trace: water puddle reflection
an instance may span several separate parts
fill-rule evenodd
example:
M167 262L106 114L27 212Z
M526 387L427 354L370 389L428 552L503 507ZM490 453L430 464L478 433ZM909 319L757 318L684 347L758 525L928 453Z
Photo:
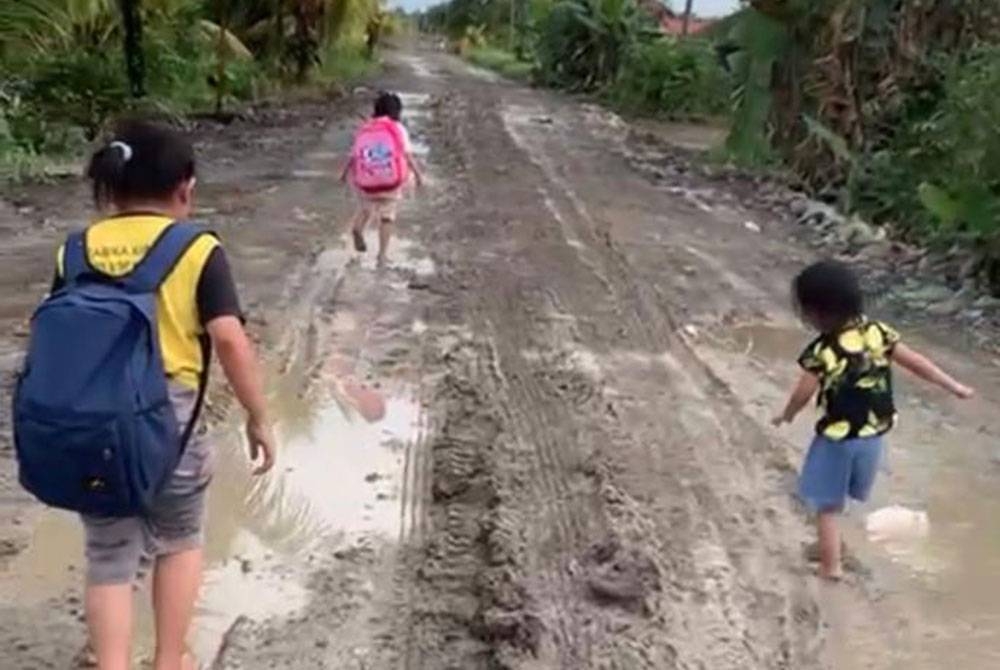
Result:
M754 323L733 327L727 332L739 351L747 355L770 360L794 361L808 343L811 336L803 330L771 324L761 323Z
M373 536L395 540L402 530L404 486L403 475L406 446L416 441L423 427L421 410L412 390L400 387L386 398L377 391L356 384L332 387L314 404L285 392L276 404L281 449L276 472L267 478L250 479L240 436L234 428L217 432L217 475L210 490L205 579L191 642L200 659L212 659L226 631L240 615L255 619L291 614L305 606L309 594L294 566L321 542L326 549ZM34 527L31 543L0 576L0 590L6 599L28 604L43 602L80 589L83 581L82 530L74 514L46 509ZM153 625L146 587L138 591L137 659L145 658L151 650Z

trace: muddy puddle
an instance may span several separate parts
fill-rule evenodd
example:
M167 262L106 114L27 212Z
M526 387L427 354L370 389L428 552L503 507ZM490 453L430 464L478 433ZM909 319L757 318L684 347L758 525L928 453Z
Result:
M238 429L234 425L215 432L217 471L210 495L206 557L208 565L191 643L201 659L213 659L223 635L239 616L258 620L290 614L306 605L310 593L299 579L312 551L320 547L327 551L375 536L394 542L400 535L405 514L403 477L407 446L414 443L423 429L420 408L412 390L400 385L386 395L370 390L366 401L379 409L374 414L354 405L355 400L330 393L311 403L285 397L276 406L281 453L276 475L256 480L250 478ZM0 592L26 606L78 592L82 579L82 532L73 515L49 509L42 514L32 533L31 544L0 577ZM139 591L137 659L146 658L151 650L152 630L146 584ZM70 604L79 603L79 596L70 596Z
M871 630L854 616L852 601L837 590L821 589L820 598L833 630L828 645L837 670L904 667L931 670L949 667L982 669L1000 667L1000 518L1000 472L994 414L987 399L961 404L898 371L896 377L900 423L887 440L887 449L873 497L867 504L854 504L847 513L845 536L852 552L861 560L863 582L893 611L907 611L905 618L885 623L887 630ZM718 368L741 393L752 393L772 413L779 409L796 376L795 359L812 336L793 323L757 322L698 332L698 340L716 352L725 352ZM793 444L796 468L810 438L812 414L807 412L791 430L777 435ZM990 378L966 380L978 386L982 395L989 396ZM911 344L935 357L934 346L917 340ZM894 649L884 648L886 636L899 641Z

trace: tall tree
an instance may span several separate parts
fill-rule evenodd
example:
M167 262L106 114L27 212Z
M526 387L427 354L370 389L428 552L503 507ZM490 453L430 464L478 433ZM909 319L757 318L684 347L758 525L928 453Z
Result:
M138 98L145 96L145 65L142 44L142 29L141 0L120 0L123 28L123 43L127 77L129 82L130 91L133 97Z

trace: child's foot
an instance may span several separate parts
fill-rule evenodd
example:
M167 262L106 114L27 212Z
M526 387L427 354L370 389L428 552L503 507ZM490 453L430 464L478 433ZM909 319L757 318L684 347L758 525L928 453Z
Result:
M96 655L88 641L77 654L74 659L74 668L97 668L98 664Z
M355 250L360 253L363 253L367 251L367 246L362 232L353 229L352 233L354 245Z
M383 255L379 255L377 258L377 268L383 270L388 269L390 265L390 261L387 257Z
M839 567L835 569L827 569L820 567L817 571L817 576L826 581L833 583L838 583L842 581L844 577L843 569Z

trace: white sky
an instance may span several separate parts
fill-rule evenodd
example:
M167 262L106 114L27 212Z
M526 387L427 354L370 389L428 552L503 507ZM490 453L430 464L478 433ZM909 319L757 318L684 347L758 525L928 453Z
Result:
M739 5L739 0L694 0L694 10L697 15L705 17L723 16L737 9ZM389 0L389 6L394 7L402 7L409 10L422 9L440 3L440 0ZM667 3L677 10L683 10L684 0L672 0Z

